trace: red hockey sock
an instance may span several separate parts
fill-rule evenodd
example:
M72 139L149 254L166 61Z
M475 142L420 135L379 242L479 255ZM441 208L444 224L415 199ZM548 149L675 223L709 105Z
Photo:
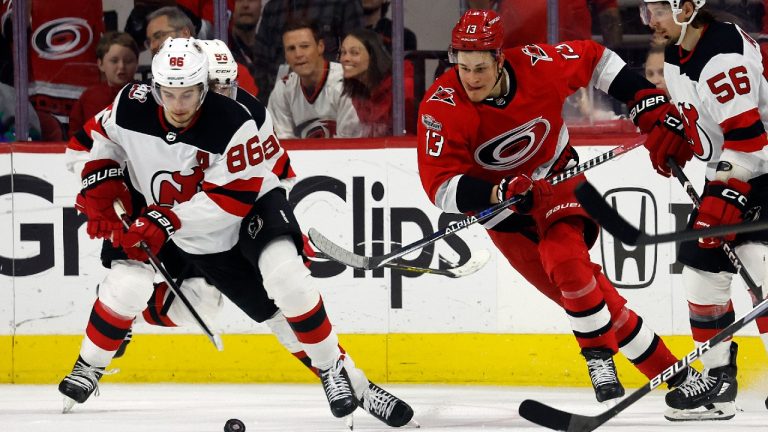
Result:
M132 325L133 319L119 316L102 304L99 299L96 299L86 329L86 337L96 346L106 351L116 351L124 339Z

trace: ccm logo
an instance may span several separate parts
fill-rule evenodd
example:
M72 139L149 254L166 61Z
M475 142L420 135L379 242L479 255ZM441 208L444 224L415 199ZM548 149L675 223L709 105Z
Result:
M735 200L739 202L742 206L746 206L747 202L747 197L735 190L726 188L722 192L722 196L731 200Z
M657 256L657 246L653 245L632 247L625 245L605 231L601 229L600 243L603 266L605 274L617 288L628 288L632 289L643 288L651 285L655 277ZM658 210L654 196L648 190L640 188L618 188L609 190L605 195L606 201L620 212L623 217L642 231L654 234L658 231L657 221Z

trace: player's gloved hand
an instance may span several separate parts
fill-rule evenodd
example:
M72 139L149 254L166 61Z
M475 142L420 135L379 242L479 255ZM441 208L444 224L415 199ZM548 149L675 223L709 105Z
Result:
M303 243L302 257L305 265L309 269L312 263L312 258L316 258L316 253L309 239L306 235L302 233Z
M672 157L680 167L684 167L687 161L691 160L693 153L692 148L683 131L683 124L678 112L668 100L663 90L659 89L645 89L639 91L635 94L634 101L630 103L630 117L634 123L647 137L644 145L649 152L652 165L659 174L666 177L670 177L670 171L666 163L668 157Z
M728 182L714 181L708 183L695 221L693 225L693 229L701 229L719 225L735 224L743 221L743 217L747 204L747 195L751 188L750 184L731 177ZM699 246L703 248L712 248L719 247L722 243L721 238L716 237L699 238ZM727 242L735 239L735 234L730 234L723 237Z
M102 159L87 162L82 172L82 182L83 188L81 192L84 198L76 200L76 207L88 217L87 232L91 238L110 238L114 230L122 231L122 223L113 208L113 202L119 198L129 215L132 210L131 196L123 176L123 170L117 162L107 159Z
M505 178L499 183L497 191L497 197L500 202L511 198L514 196L521 196L520 200L512 206L515 211L522 214L526 214L534 212L536 207L547 201L547 198L552 195L552 186L546 179L534 180L524 174L519 176L512 176Z
M142 261L146 261L148 258L147 254L140 248L140 242L145 241L152 253L157 254L168 239L181 227L181 223L178 217L171 209L162 207L155 205L149 205L144 211L140 217L136 219L130 227L128 231L123 234L120 242L127 256L131 259Z

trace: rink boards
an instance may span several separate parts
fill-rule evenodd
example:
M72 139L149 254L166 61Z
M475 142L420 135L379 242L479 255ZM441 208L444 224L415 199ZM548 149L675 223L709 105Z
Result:
M431 248L406 256L421 266L434 266L467 258L472 251L487 249L493 253L488 265L473 275L457 279L384 270L361 272L329 263L314 267L326 305L346 348L376 379L406 382L480 382L531 385L588 385L565 314L516 274L499 256L482 228L474 226ZM0 304L0 382L53 382L74 362L97 285L105 273L99 262L100 243L89 239L72 204L80 182L65 169L61 146L17 146L12 154L0 148ZM290 195L303 230L313 227L340 244L361 254L380 255L430 234L451 221L430 203L420 185L416 164L416 151L408 140L390 140L384 146L351 142L321 149L297 146L290 151L294 167L302 178ZM215 320L215 326L224 336L226 351L219 353L193 328L167 330L139 325L127 357L114 363L124 371L110 378L116 381L207 381L215 382L306 381L312 378L272 339L266 327L254 324L228 302ZM674 352L682 355L692 347L679 265L672 244L632 248L614 242L610 235L604 233L590 252L633 307L661 335L678 335L670 339ZM667 232L683 226L692 205L678 182L655 175L642 148L588 172L588 177L634 224L644 221L646 232ZM753 374L757 383L766 358L752 325L742 339L740 374ZM752 308L740 281L734 289L737 316ZM645 382L626 362L621 368L628 385ZM608 150L606 146L578 147L582 161ZM689 177L700 183L704 164L692 162L685 169Z

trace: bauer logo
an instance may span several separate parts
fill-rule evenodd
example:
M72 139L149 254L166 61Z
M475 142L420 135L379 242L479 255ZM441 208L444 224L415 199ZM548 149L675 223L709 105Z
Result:
M617 288L625 288L634 289L647 287L652 284L656 274L657 245L635 246L629 246L622 243L605 230L601 230L600 245L603 266L605 274ZM630 223L642 231L651 234L657 234L658 226L658 211L656 201L650 191L640 188L620 188L607 191L604 197L607 203L618 210L621 215Z

